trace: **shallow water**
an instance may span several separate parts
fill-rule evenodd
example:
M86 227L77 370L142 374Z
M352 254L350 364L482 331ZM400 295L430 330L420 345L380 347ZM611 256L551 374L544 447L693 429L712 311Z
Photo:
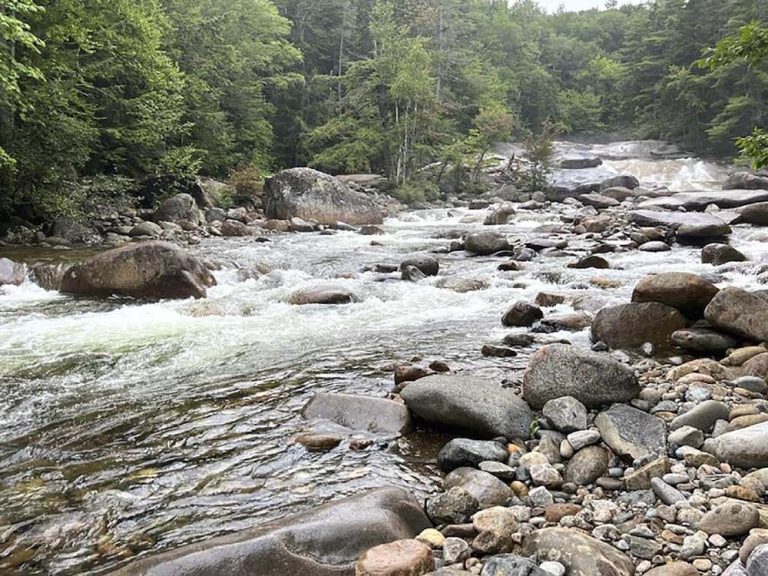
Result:
M532 349L514 359L483 359L478 351L486 343L497 343L507 332L498 321L506 308L517 299L533 299L540 290L588 294L605 303L627 301L635 281L646 273L663 270L713 271L699 262L699 250L685 247L661 255L638 252L609 254L612 270L571 270L564 267L591 246L584 240L572 240L565 257L541 257L520 272L497 272L498 259L441 255L441 275L416 284L361 271L366 265L401 261L406 255L447 245L446 232L481 229L484 213L445 209L409 213L385 223L385 236L372 238L352 233L275 236L269 244L246 239L210 239L192 250L224 265L207 300L152 303L116 299L105 301L70 298L26 284L0 294L0 574L77 574L106 572L135 556L254 526L262 521L375 486L400 485L422 494L432 491L440 478L432 461L438 443L432 435L395 439L378 437L373 448L358 453L343 446L328 453L308 453L291 439L307 427L298 412L316 390L384 396L391 388L393 363L417 358L445 360L453 369L515 383ZM607 157L623 157L628 149L637 157L606 161L604 169L637 175L647 187L664 185L676 190L718 187L729 168L694 159L653 160L640 142L595 148ZM294 290L333 279L355 290L361 302L341 307L291 306L283 302ZM513 237L525 240L548 235L535 232L538 225L559 223L576 209L562 205L549 214L519 212L513 225L498 228ZM738 228L732 243L757 261L763 256L767 234L752 228ZM486 278L488 289L464 294L442 287L446 279ZM724 274L725 282L754 286L756 264L738 264ZM587 345L588 333L547 335ZM237 269L262 271L260 278L240 281ZM57 259L58 254L15 253L8 257ZM592 281L598 276L617 287L599 290Z

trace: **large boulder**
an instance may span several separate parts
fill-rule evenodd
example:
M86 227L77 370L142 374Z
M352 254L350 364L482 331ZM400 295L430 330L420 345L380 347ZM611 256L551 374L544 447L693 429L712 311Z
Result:
M635 568L630 558L626 556L609 544L600 541L576 529L556 528L547 528L530 533L524 538L522 549L522 554L526 556L535 556L541 561L555 561L565 565L568 576L631 576L635 574Z
M288 574L301 574L305 576L355 576L355 563L363 553L376 546L402 539L412 538L431 525L417 500L402 489L386 488L336 502L312 508L306 512L275 521L254 529L184 547L136 562L116 572L113 576L280 576Z
M706 441L704 445L704 450L714 455L721 461L726 462L732 465L747 469L768 467L768 421L745 428L729 432Z
M22 263L18 263L6 258L0 258L0 286L5 285L20 285L26 277L27 273L27 266Z
M190 195L185 193L173 196L162 202L153 215L153 219L157 222L170 222L187 221L196 225L200 223L200 211L194 198Z
M715 205L722 209L735 208L755 203L768 201L768 190L725 190L723 191L702 191L679 193L666 197L656 198L644 201L639 205L639 209L646 209L661 208L669 210L678 210L682 208L688 211L704 211L709 205Z
M720 291L707 306L705 313L706 319L714 326L736 335L760 342L768 341L768 300L739 288L730 287Z
M648 276L642 279L635 287L632 298L632 302L658 302L675 308L689 317L700 318L707 306L719 291L715 285L698 275L689 273L675 272L669 272Z
M165 299L204 298L208 288L216 284L215 278L202 262L171 243L153 241L124 246L102 253L68 269L61 280L60 291L69 294L100 297L115 295L154 300Z
M303 410L302 415L308 419L324 419L353 430L363 430L376 433L397 434L405 432L411 428L411 422L409 412L403 404L389 399L317 392Z
M747 172L738 172L729 176L723 187L724 190L736 189L740 189L744 190L749 189L768 190L768 176L764 176L757 175Z
M686 327L687 321L678 310L657 302L649 302L639 303L635 302L626 304L605 308L597 314L592 323L592 341L597 342L602 341L612 349L640 349L647 343L652 344L654 350L663 350L671 347L671 334Z
M532 417L531 411L527 404L509 390L502 388L496 384L479 378L461 375L433 375L410 383L401 391L401 396L410 410L426 421L437 425L469 431L484 437L528 438Z
M306 220L313 220L321 224L330 225L340 221L352 225L379 224L383 223L383 213L373 200L365 194L353 191L334 177L309 168L293 168L279 172L273 177L266 180L263 199L265 213L268 218L284 220L296 217Z
M534 409L541 409L548 401L565 396L572 396L588 407L592 407L617 402L628 402L639 394L640 388L634 373L626 367L607 355L594 353L577 347L559 344L555 344L542 348L532 356L524 376L523 397Z
M469 252L478 255L489 255L509 249L510 245L506 237L498 232L488 231L470 233L465 239L465 249Z
M707 227L718 233L711 236L723 236L731 233L730 225L730 219L724 218L722 214L695 213L677 212L662 210L635 210L629 214L630 221L640 226L647 227L655 227L659 226L676 230L684 226L688 226Z
M768 202L759 202L761 203L750 204L739 209L740 218L740 222L760 226L764 226L768 225Z

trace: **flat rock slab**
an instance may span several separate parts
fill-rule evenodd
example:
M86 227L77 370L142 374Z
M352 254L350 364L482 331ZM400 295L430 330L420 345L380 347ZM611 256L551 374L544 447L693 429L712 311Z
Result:
M702 191L678 193L672 196L652 199L643 202L639 205L639 209L648 209L661 208L669 210L676 210L683 208L689 211L703 211L710 205L717 205L720 209L736 208L756 203L768 201L768 190L735 190L711 191Z
M568 576L632 576L635 572L635 567L630 559L610 545L597 540L576 529L552 528L546 528L532 533L525 537L522 548L522 554L526 556L535 556L541 561L556 561L566 566Z
M660 210L641 209L630 212L630 220L637 225L651 227L661 226L669 228L676 229L684 225L707 226L721 226L728 225L739 218L739 215L735 213L726 215L722 211L717 215L698 213L675 212Z
M300 574L304 576L355 576L355 563L363 553L376 546L403 539L413 538L431 525L420 504L413 496L401 489L385 488L347 499L313 508L309 511L272 522L255 529L195 544L138 561L114 573L113 576L253 576L284 576L288 574Z
M423 378L409 384L402 390L401 396L410 410L428 422L440 426L470 431L484 437L528 438L533 415L528 405L511 391L491 382L475 377L460 375L436 375Z
M658 455L664 454L666 450L666 427L664 421L643 411L624 405L618 404L596 416L595 423L601 433L604 442L618 454L630 457L634 460L643 459L653 454Z
M352 430L362 430L375 433L392 434L400 434L411 430L411 420L409 411L404 404L388 399L340 394L316 393L302 411L302 415L307 419L325 419Z

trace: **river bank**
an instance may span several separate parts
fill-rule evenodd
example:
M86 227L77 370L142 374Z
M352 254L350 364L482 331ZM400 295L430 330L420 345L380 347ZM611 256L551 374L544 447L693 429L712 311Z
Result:
M516 357L482 356L486 344L503 348L506 335L529 333L528 327L503 327L500 317L517 301L535 302L541 293L559 295L542 306L547 317L597 312L607 306L629 302L639 279L664 270L717 276L718 284L758 290L763 231L758 227L735 225L730 243L750 257L750 262L719 267L701 263L701 246L680 245L665 234L670 252L638 251L628 230L626 206L604 207L605 228L591 232L576 230L586 219L599 220L597 211L576 202L520 205L508 224L491 227L514 244L509 256L472 256L451 247L462 235L488 231L483 223L496 206L472 210L467 205L408 212L384 222L379 236L365 236L353 231L269 235L270 242L257 242L255 237L207 238L189 247L192 254L221 264L206 300L150 303L72 298L28 284L7 288L0 300L4 394L2 468L5 535L4 568L25 573L103 573L146 551L155 552L244 528L323 502L384 485L400 486L421 499L438 490L443 475L435 458L448 439L418 423L417 432L400 437L347 431L301 419L300 411L316 391L387 397L396 365L444 362L453 373L467 373L520 392L523 372L535 352L546 344L566 339L582 350L591 346L585 324L534 328L532 345L514 348ZM729 171L694 159L658 160L646 156L604 161L616 173L635 174L643 186L720 189ZM648 558L632 553L637 565L677 554L678 539L697 535L692 521L673 539L663 541L659 535L675 517L650 537L637 524L606 536L621 551L621 540L654 551ZM293 306L286 302L292 294L330 280L352 291L358 301L341 307ZM397 266L413 253L431 252L440 262L440 275L402 283L399 273L362 272L379 264ZM615 495L593 485L588 492L563 496L552 486L553 497L579 505L583 528L624 525L612 514L595 522L584 518L598 511L589 501L615 502ZM308 452L293 440L303 433L339 434L340 446L328 452ZM688 386L680 385L661 392L670 396L640 407L650 413L661 402L674 402L669 419L703 398L687 399ZM642 374L663 374L672 364L656 365L641 354L619 358ZM706 574L726 562L732 543L690 557L711 562ZM603 245L615 250L598 249L610 268L567 268ZM707 397L741 405L744 397L713 388ZM524 504L532 515L522 523L540 527L537 507ZM361 438L374 442L362 451L350 447ZM647 388L660 389L670 382L661 376ZM519 269L497 270L512 258ZM634 519L649 509L628 507ZM643 540L663 542L659 551Z

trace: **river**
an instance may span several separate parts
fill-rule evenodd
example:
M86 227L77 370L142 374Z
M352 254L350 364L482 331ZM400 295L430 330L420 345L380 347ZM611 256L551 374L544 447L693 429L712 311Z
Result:
M678 247L667 253L620 252L608 255L611 270L571 270L564 265L588 250L591 240L570 236L565 257L540 257L519 272L497 272L498 258L468 258L461 252L441 256L441 276L414 283L361 270L376 263L398 263L407 255L448 245L449 232L479 230L486 212L457 208L409 212L386 221L383 236L369 237L350 232L274 236L269 244L248 239L208 239L190 250L223 265L207 300L146 303L124 300L95 301L68 297L26 283L0 292L0 574L101 574L143 554L254 526L260 522L372 487L397 484L424 495L436 487L441 477L432 461L441 439L433 434L415 434L402 439L378 438L372 448L359 452L343 446L328 453L310 453L291 440L307 427L299 412L315 390L383 396L391 389L393 364L415 358L445 360L453 370L516 382L533 348L513 359L482 358L481 345L499 342L508 331L499 322L504 310L517 299L532 299L542 290L594 295L599 302L627 302L634 282L647 273L670 269L712 273L712 267L700 264L699 249ZM673 190L718 188L727 176L728 167L692 158L659 160L649 156L650 145L636 142L588 147L563 143L560 150L601 154L606 160L600 170L637 176L646 188L666 186ZM355 291L361 302L340 307L292 306L283 302L294 290L333 278ZM553 236L540 227L560 223L579 208L562 204L547 212L519 211L512 224L498 228L511 237L530 239ZM767 250L762 229L737 227L731 243L758 262ZM745 287L756 285L755 263L729 267L723 279ZM463 278L486 280L487 289L462 294L444 287L444 282ZM78 253L3 251L0 255L18 259L77 257ZM565 338L587 346L588 332L542 335L541 340ZM258 278L244 279L243 271L258 271ZM566 304L554 311L571 311Z

